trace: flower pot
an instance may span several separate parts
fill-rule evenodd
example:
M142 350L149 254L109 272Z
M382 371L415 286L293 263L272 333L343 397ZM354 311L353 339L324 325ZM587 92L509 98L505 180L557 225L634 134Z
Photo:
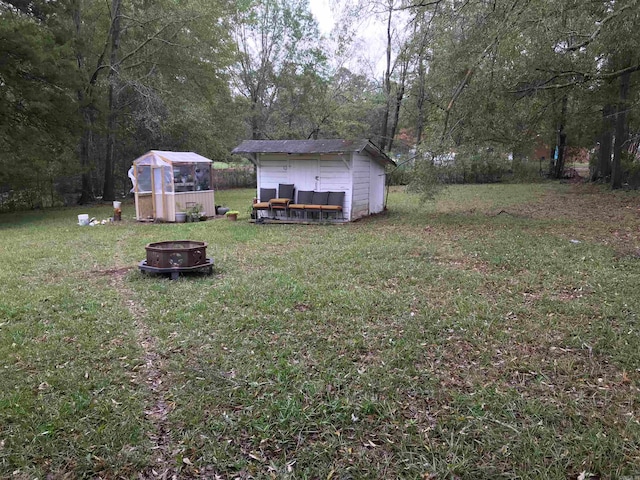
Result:
M230 209L227 207L218 207L217 210L217 214L220 215L225 215Z
M186 216L187 216L185 212L176 212L175 215L175 221L178 223L185 223L186 221Z
M228 214L227 212L226 216L228 220L232 221L236 221L237 219L237 214Z

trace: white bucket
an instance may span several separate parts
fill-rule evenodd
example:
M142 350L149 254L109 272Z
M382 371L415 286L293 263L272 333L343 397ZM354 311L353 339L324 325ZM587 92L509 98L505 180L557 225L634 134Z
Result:
M89 215L87 214L79 214L78 217L78 224L82 226L85 226L89 224Z
M113 208L116 209L120 208L121 206L121 202L119 201L113 201Z

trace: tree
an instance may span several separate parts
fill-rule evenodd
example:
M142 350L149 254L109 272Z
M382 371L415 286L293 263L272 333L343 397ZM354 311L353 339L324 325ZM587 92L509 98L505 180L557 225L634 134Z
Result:
M539 136L550 146L558 146L559 160L554 166L554 176L562 176L564 154L567 146L591 146L596 136L597 116L611 118L611 113L603 105L616 105L616 123L622 151L629 145L622 124L629 124L627 115L637 97L632 76L640 67L636 48L628 46L640 44L634 25L638 19L638 1L594 2L531 0L444 2L446 1L410 2L405 7L417 19L427 11L429 15L417 30L416 38L429 38L428 65L418 61L412 75L410 114L416 127L416 135L429 151L456 149L462 145L499 147L505 151L524 152ZM425 104L430 106L431 125L424 130L428 138L423 139ZM611 95L611 82L626 80L626 73L632 78L621 83L616 97ZM613 65L612 58L629 58L628 63ZM612 129L602 122L603 132ZM620 55L621 45L627 51ZM425 42L415 41L417 47Z
M95 17L102 20L106 17L110 21L94 24L94 31L100 31L104 40L100 49L95 48L95 42L77 42L80 74L88 80L79 96L85 99L83 110L85 128L82 143L88 143L97 129L95 123L105 111L105 155L103 165L103 200L114 199L114 170L119 143L117 137L133 119L146 122L153 117L153 143L171 143L179 147L180 141L166 141L167 130L158 125L159 117L177 115L180 108L199 116L196 123L203 123L203 113L199 107L193 108L186 102L171 102L175 94L186 97L188 91L209 89L207 81L219 89L220 99L230 96L228 86L224 81L224 71L231 62L229 27L224 4L216 2L158 2L140 5L112 0L110 10ZM202 103L203 97L196 98L189 93L188 98L196 104ZM91 145L82 145L80 152L88 156ZM76 3L77 11L92 6L87 3ZM134 105L149 115L143 115L130 109ZM91 193L83 188L83 199L91 199ZM174 110L168 112L166 103L172 103ZM120 174L125 179L126 164ZM81 27L76 31L80 39ZM86 23L78 22L81 26L86 28ZM83 182L87 189L90 182ZM87 158L83 163L90 164Z
M27 202L32 206L52 203L55 197L53 177L75 174L77 167L73 153L73 146L78 124L74 120L74 93L75 78L68 73L73 71L73 55L65 38L59 36L45 21L52 11L52 6L30 2L0 3L0 97L0 188L7 190L23 190L28 196Z
M282 111L285 107L285 92L302 86L312 78L310 71L319 72L315 79L321 79L325 58L319 43L319 35L316 23L309 11L306 0L266 0L242 2L238 5L236 16L236 29L235 36L238 47L239 60L234 72L235 87L248 101L248 122L251 138L256 139L278 136L278 126L269 121L277 108L278 116L282 118L291 117ZM291 95L290 99L301 98L297 95ZM295 104L289 103L291 109Z

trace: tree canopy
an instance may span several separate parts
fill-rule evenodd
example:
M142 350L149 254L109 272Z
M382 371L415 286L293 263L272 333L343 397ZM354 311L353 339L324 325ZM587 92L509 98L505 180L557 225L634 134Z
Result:
M10 197L30 206L57 204L72 197L84 202L100 197L106 200L128 191L126 172L132 158L152 148L197 151L218 160L227 160L232 146L242 138L370 138L390 154L432 164L443 155L458 154L458 165L477 165L489 156L533 161L535 147L546 149L550 173L558 178L564 174L566 155L572 148L592 152L591 180L608 181L615 189L637 174L639 134L640 0L376 0L352 2L333 0L335 26L330 38L321 35L307 0L180 1L132 2L128 0L16 0L0 2L0 189L4 206ZM355 59L375 52L383 60L369 69ZM380 40L380 52L362 43L364 34Z

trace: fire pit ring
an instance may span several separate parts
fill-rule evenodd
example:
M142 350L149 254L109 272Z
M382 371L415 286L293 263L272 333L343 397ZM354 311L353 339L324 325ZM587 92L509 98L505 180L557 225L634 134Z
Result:
M176 280L181 272L198 271L196 270L207 269L210 275L213 270L213 259L207 258L206 254L207 242L187 240L176 240L172 241L167 241L150 243L145 247L147 258L139 263L139 268L143 273L147 272L160 273L170 273L172 280Z

